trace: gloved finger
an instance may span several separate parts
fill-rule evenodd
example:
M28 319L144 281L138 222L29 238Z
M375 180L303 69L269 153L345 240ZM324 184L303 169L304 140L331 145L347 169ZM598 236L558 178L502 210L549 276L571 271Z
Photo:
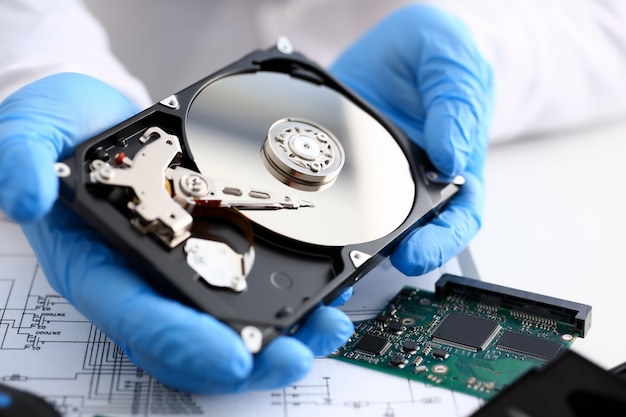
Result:
M54 169L54 163L59 159L69 155L78 142L96 134L136 113L138 109L118 91L103 83L87 76L70 73L61 73L41 79L20 89L0 103L0 195L0 209L13 219L19 221L28 221L40 218L50 209L58 194L58 181Z
M354 329L353 324L344 313L332 307L322 306L315 310L302 324L293 337L281 336L273 340L260 352L255 357L255 367L250 378L241 385L239 391L273 389L297 381L306 375L313 364L314 357L327 355L344 344L353 333Z
M301 326L295 334L294 337L309 347L315 356L324 356L329 354L344 344L352 334L354 330L354 326L346 314L336 308L328 306L321 306L314 311Z
M265 348L255 355L255 365L251 375L237 387L237 392L242 392L250 390L264 390L278 388L294 382L302 378L310 371L315 356L326 356L344 344L353 333L353 324L345 314L332 307L322 306L314 311L306 320L298 330L293 337L280 336L270 342Z
M304 377L310 370L313 364L314 358L313 352L304 344L298 340L291 337L284 336L280 336L273 340L262 350L256 354L256 358L255 368L251 376L238 387L238 392L243 392L253 390L265 390L283 387Z
M253 390L277 388L298 380L305 376L312 366L314 357L327 355L344 344L352 334L354 329L352 323L344 313L332 307L322 306L315 310L304 322L293 337L282 336L275 339L260 352L256 356L256 366L250 379L243 386L243 390Z
M446 175L455 175L464 171L476 143L485 142L484 127L490 123L493 94L491 70L473 43L472 36L461 21L439 9L429 5L408 5L393 13L361 38L344 53L330 69L334 74L385 115L426 151L436 167Z
M422 275L442 265L465 248L481 227L481 222L483 207L484 184L478 175L469 174L465 176L466 181L459 193L452 198L442 212L427 224L416 229L404 239L400 243L390 255L391 262L398 270L407 275Z
M446 175L453 176L465 171L473 155L486 152L488 136L485 132L489 121L478 115L472 106L452 98L445 93L430 104L424 126L423 141L421 145L428 155L430 160L437 169Z
M347 289L343 291L341 295L334 300L329 305L333 307L337 307L342 305L346 303L351 297L353 293L353 287L348 287Z

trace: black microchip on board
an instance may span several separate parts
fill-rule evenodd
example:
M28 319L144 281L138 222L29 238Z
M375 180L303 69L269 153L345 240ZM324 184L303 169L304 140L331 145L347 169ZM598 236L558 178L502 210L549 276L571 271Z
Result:
M368 355L373 356L385 353L390 346L390 342L386 339L381 337L366 334L355 344L354 349L356 351Z
M554 359L562 350L562 345L559 344L553 341L541 339L531 336L519 333L507 332L502 335L497 344L497 347L503 350L535 357L548 360Z
M417 292L418 291L412 288L404 288L400 291L399 295L402 297L407 298L412 298Z
M408 361L403 355L399 354L396 354L391 357L389 361L389 365L397 367L402 368L408 363Z
M432 353L432 357L441 360L446 359L449 357L449 353L446 351L442 349L435 349Z
M492 320L461 313L453 312L448 314L436 328L431 335L434 341L475 351L484 350L495 336L501 327L498 323Z
M400 322L393 320L392 320L388 322L388 328L390 332L398 333L403 331L405 329L404 328Z
M418 345L418 343L412 340L407 340L403 342L402 346L402 350L405 352L413 352L417 351Z

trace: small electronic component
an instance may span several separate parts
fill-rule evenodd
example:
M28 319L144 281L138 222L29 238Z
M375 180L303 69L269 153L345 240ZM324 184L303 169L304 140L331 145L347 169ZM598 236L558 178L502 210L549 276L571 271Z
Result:
M416 352L418 348L418 344L416 341L410 340L405 340L402 344L402 350L405 352L411 353Z
M390 332L395 333L400 333L405 329L400 322L394 320L390 320L389 322L388 320L387 326Z
M446 359L450 356L448 351L441 349L436 349L432 352L432 356L433 358L441 360Z
M390 358L389 363L389 365L400 368L404 368L408 361L402 354L395 354Z
M381 337L375 336L369 334L365 334L354 347L354 350L361 353L372 356L384 354L391 345L387 339Z
M404 288L400 291L399 296L402 297L407 298L411 298L415 295L417 294L417 290L410 288Z
M428 372L428 368L426 366L422 365L418 365L417 367L416 365L415 372L416 374L423 373L424 373Z
M530 370L541 367L558 357L578 336L583 337L590 327L591 306L490 284L482 281L446 274L437 281L435 293L408 287L403 288L375 318L355 323L355 333L343 347L334 353L332 357L388 373L488 399L493 397Z

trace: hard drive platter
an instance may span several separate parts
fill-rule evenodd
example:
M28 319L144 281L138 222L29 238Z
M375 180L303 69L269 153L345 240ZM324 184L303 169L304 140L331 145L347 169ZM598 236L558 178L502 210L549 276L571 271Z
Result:
M287 74L266 72L251 74L239 74L213 83L200 92L191 106L186 122L187 140L200 170L205 175L233 182L293 195L314 205L311 209L269 211L265 210L244 211L246 216L277 233L301 241L318 245L345 245L371 241L389 234L405 220L411 210L415 195L415 186L406 156L390 133L379 123L358 106L328 87L293 78ZM260 152L270 126L275 122L286 117L314 120L340 139L345 157L345 163L334 183L326 189L315 191L298 190L278 181L265 166Z

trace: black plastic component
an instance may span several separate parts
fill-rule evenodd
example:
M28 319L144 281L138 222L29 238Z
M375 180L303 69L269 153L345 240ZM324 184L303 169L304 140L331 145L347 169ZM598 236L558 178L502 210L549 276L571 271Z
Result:
M0 383L0 417L61 417L61 414L49 403L41 397L26 391L16 389Z
M508 387L478 410L470 417L501 417L506 416L545 417L594 417L598 416L611 417L625 416L626 410L626 381L604 370L582 356L571 350L566 350L557 358L540 368L534 368Z
M448 274L444 274L436 283L435 293L438 298L442 299L452 294L457 294L473 300L480 301L513 310L517 310L547 317L572 325L579 333L579 337L585 337L591 325L591 316L592 308L588 305L511 288L469 278Z
M610 368L610 372L614 374L626 382L626 362L622 362L622 363L618 365L611 369Z

